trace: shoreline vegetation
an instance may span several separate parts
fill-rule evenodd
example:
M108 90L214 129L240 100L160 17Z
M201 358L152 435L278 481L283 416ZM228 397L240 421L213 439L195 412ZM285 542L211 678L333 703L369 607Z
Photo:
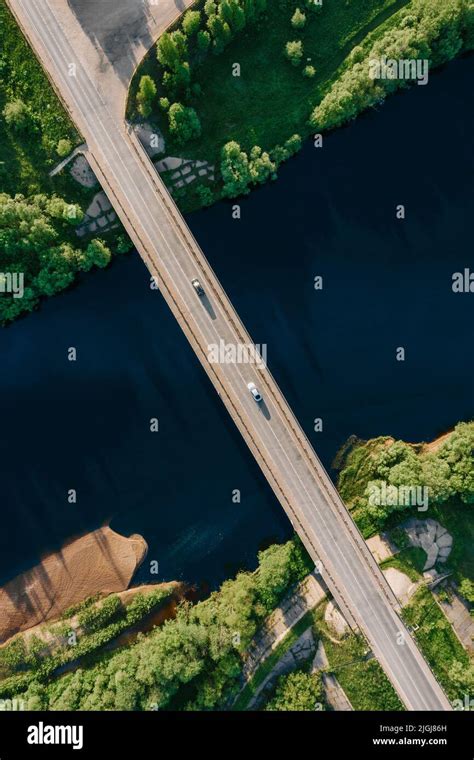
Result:
M48 631L56 643L45 651L44 638L19 636L0 650L0 698L16 697L25 701L28 709L105 710L176 709L214 709L227 700L229 692L237 687L242 662L241 657L261 622L278 604L290 587L306 576L312 568L312 564L297 538L285 544L272 546L259 554L259 564L256 571L239 573L204 600L191 605L181 589L176 598L176 584L166 584L147 595L138 592L127 606L115 593L104 600L91 597L65 612L69 617ZM170 605L170 591L175 593L175 603L170 612L140 633L141 620L148 619L154 608ZM124 646L116 647L113 642L134 624L134 635L126 638Z
M24 699L29 709L91 710L95 709L126 710L174 709L179 710L226 709L240 688L243 659L258 629L291 589L314 568L298 537L260 552L257 571L239 573L201 601L181 584L173 583L133 588L120 593L84 597L48 626L39 626L15 637L0 649L0 697ZM376 513L378 529L388 531L394 541L400 540L400 524L413 514L439 520L455 538L449 562L453 590L474 589L472 504L474 500L472 457L474 449L474 422L461 423L429 443L408 444L385 435L367 442L351 438L338 457L340 492L360 527L371 513L366 500L366 487L373 475L386 477L388 482L409 483L414 477L432 479L436 498L427 515L416 513L416 508L388 509L385 514ZM474 666L431 591L424 584L403 611L409 623L419 627L415 633L423 652L453 700L474 680ZM362 639L357 655L361 662L352 673L340 672L346 688L357 694L359 679L364 679L366 652ZM381 674L376 671L373 696L378 704ZM135 561L140 561L144 547L141 539ZM400 543L400 558L409 551ZM420 570L415 577L423 581ZM135 540L120 538L126 543Z
M276 177L278 165L299 149L303 140L311 135L321 135L355 118L369 107L380 105L386 96L414 81L388 78L371 79L371 59L427 59L432 69L474 48L474 8L468 0L356 0L344 5L325 0L320 4L307 0L280 0L269 10L266 0L199 0L153 47L137 71L131 85L127 115L131 121L147 121L164 134L168 155L207 162L218 167L216 183L203 179L181 187L173 186L173 173L163 175L182 211L187 212L213 203L224 197L234 198L249 192L251 188Z
M407 443L385 435L366 441L351 437L341 448L334 461L334 466L339 472L337 485L341 496L366 539L400 521L414 515L423 517L423 513L417 512L417 505L370 503L368 483L376 484L382 493L388 487L426 488L428 495L428 513L435 511L449 511L449 504L455 504L455 511L462 509L468 515L474 500L474 473L473 464L474 442L474 422L459 422L452 431L442 434L430 443Z
M345 5L331 0L277 0L269 13L268 0L199 0L157 42L139 66L129 90L128 119L147 122L165 135L168 155L205 162L216 170L190 184L174 185L172 170L161 174L183 213L207 206L224 197L235 198L276 177L279 165L298 151L304 139L316 134L315 145L322 145L324 134L380 103L389 94L411 82L394 79L370 79L369 64L371 57L426 58L434 68L474 48L474 9L471 0L353 0ZM0 0L0 69L2 73L0 89L0 273L24 273L25 284L23 298L15 298L0 282L0 324L4 326L38 307L43 299L76 284L81 272L108 265L112 258L132 248L122 227L99 237L78 239L74 232L96 190L81 188L65 171L51 179L48 171L82 142L4 3Z
M400 549L390 560L381 564L383 568L396 567L420 585L403 609L403 617L413 628L418 645L450 699L458 705L463 704L464 695L471 694L474 687L474 658L472 648L465 648L440 603L454 601L468 620L474 613L474 422L459 422L453 430L442 434L429 443L413 444L383 436L367 441L352 437L342 448L335 462L339 470L338 489L359 528L366 539L380 532ZM435 562L435 585L431 589L432 574L424 575L426 553L412 545L405 530L407 522L413 519L433 525L439 524L452 537L452 548L445 562ZM408 506L405 502L370 503L369 493L374 484L381 488L394 487L399 494L404 489L428 488L428 499L420 510L417 505Z
M80 274L96 267L102 268L108 265L114 255L128 251L132 247L120 224L113 234L109 232L97 237L90 235L80 239L74 229L82 222L86 210L99 187L84 188L65 171L51 178L49 171L83 141L59 101L39 63L23 37L4 0L0 0L0 326L5 326L38 307L42 298L56 294L76 283ZM14 293L8 279L12 275L22 274L21 297Z

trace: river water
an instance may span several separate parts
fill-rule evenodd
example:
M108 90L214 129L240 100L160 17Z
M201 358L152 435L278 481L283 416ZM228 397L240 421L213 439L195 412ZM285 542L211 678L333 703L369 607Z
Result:
M474 294L453 294L451 274L474 266L472 243L474 110L472 100L473 56L454 62L431 77L429 87L416 86L325 138L323 150L307 143L301 153L281 168L278 181L260 188L241 202L241 220L233 220L229 201L189 216L188 222L256 343L267 344L268 364L327 469L349 434L366 438L387 433L411 441L428 440L474 413L472 330ZM2 529L0 539L0 581L34 564L44 550L58 548L65 539L111 520L111 527L125 534L142 533L150 547L148 559L138 574L139 581L181 579L215 585L241 567L253 567L258 549L291 535L291 527L158 292L150 290L148 273L137 254L118 259L108 270L86 275L77 288L45 302L40 311L1 332L0 420L1 426ZM149 575L149 559L159 560L159 577ZM396 220L395 205L405 204L406 219ZM77 489L77 504L67 503L66 492ZM67 362L67 349L77 348L77 362ZM149 420L159 418L159 433L149 432ZM405 362L395 361L398 347L405 348ZM323 290L313 288L316 276L323 277ZM314 419L322 419L323 431L314 431ZM240 504L232 499L236 488L240 491Z

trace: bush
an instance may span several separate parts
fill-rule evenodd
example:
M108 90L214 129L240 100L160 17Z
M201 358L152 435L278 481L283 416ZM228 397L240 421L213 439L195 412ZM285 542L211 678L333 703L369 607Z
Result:
M300 40L296 40L287 42L285 48L285 54L288 59L294 67L300 65L303 55L303 44Z
M300 671L296 671L287 675L283 675L278 679L274 696L266 706L265 709L269 711L310 711L321 710L324 703L323 691L320 674L311 674Z
M464 578L459 585L459 593L469 602L474 604L474 582L468 578Z
M168 112L169 120L169 128L170 132L176 140L178 144L182 144L200 136L201 132L201 125L196 111L190 107L186 107L179 103L173 103L170 107Z
M19 131L23 130L28 126L30 118L28 109L25 103L20 98L7 103L4 108L3 114L6 124L13 129Z
M97 632L104 628L119 617L123 615L124 609L119 597L115 595L111 595L105 599L102 603L87 608L81 611L78 616L79 625L88 633Z
M297 7L291 19L291 23L292 27L296 29L300 29L304 27L306 23L306 15Z
M72 142L68 139L61 139L58 143L57 148L57 152L60 157L63 158L67 156L71 153L72 149Z
M189 10L184 15L182 22L183 29L187 36L191 36L195 34L198 30L200 26L201 22L201 14L199 11L195 11Z
M209 206L213 203L214 197L212 191L210 187L206 185L199 185L196 189L197 194L200 202L202 206Z
M149 75L143 75L140 80L139 88L137 96L138 111L145 119L152 113L152 105L157 93L157 89L155 83Z
M198 49L202 52L207 52L211 43L211 37L208 31L204 30L200 30L197 34L197 43Z

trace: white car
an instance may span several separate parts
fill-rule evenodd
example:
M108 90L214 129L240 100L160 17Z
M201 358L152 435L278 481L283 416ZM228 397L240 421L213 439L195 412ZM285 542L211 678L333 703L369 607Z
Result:
M201 284L197 278L192 279L192 285L196 292L199 297L203 297L205 292Z
M262 395L259 392L256 386L253 382L248 382L247 386L252 395L254 399L257 403L260 403L263 399Z

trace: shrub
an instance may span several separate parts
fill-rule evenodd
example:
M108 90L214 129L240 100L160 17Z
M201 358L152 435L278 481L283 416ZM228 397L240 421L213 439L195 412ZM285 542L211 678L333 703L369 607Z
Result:
M285 54L289 61L295 66L300 65L303 55L303 44L300 40L296 40L287 42L285 48Z
M322 683L320 674L311 674L300 671L296 671L282 676L278 679L274 696L264 709L271 711L313 711L321 708L324 703Z
M474 582L468 578L464 578L459 585L459 592L469 603L474 603Z
M97 632L104 628L123 614L124 610L123 606L119 597L115 595L111 595L105 599L102 603L87 608L81 611L78 616L79 625L88 633Z
M20 131L26 128L29 123L29 112L25 103L20 98L7 103L4 108L3 115L8 126L15 130Z
M157 89L155 83L149 75L143 75L140 80L138 93L137 96L137 101L139 113L146 119L152 112L152 105L157 93Z
M179 103L173 103L170 107L168 112L169 120L169 128L170 132L179 144L182 144L201 135L201 126L196 110L190 107L186 107Z
M199 11L195 11L189 10L184 15L182 23L183 29L187 36L191 36L197 32L200 26L201 22L201 14Z
M291 23L292 27L296 29L300 29L304 27L306 23L306 15L297 7L291 19Z
M198 48L201 52L205 52L208 50L211 43L211 37L208 31L204 30L200 30L197 34L197 44Z
M60 157L63 158L67 156L71 153L72 149L72 142L68 139L61 139L58 143L57 148L57 152Z

